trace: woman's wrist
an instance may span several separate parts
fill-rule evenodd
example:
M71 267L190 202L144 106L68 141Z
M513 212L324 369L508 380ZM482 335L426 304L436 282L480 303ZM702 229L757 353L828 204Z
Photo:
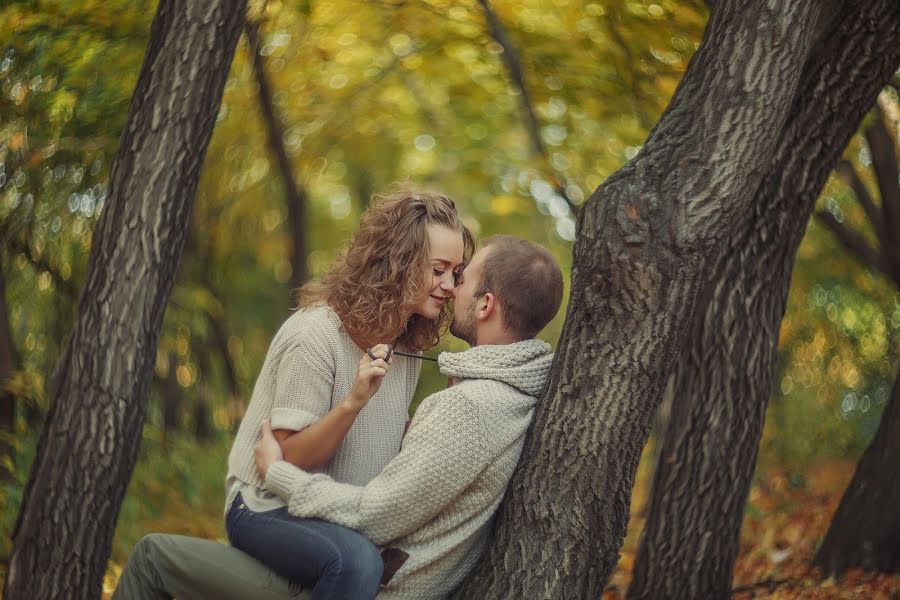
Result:
M365 405L366 401L360 398L352 392L337 406L354 418L355 418Z

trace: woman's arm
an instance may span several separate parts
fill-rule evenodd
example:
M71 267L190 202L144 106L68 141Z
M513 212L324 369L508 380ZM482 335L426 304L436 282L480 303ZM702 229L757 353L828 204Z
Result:
M360 412L379 388L392 360L385 362L383 358L388 355L388 345L378 345L371 349L371 353L382 358L373 359L365 354L360 360L356 377L350 394L318 421L298 431L286 429L275 429L274 435L282 449L284 460L304 470L314 470L324 465L332 458Z
M278 429L273 432L281 447L284 456L284 460L306 471L314 470L324 465L333 457L346 434L352 426L359 411L349 404L346 398L319 421L299 431L293 431L285 429Z

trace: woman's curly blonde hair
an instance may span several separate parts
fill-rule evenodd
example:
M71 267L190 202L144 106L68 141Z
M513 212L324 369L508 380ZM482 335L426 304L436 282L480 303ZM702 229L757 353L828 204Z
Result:
M308 283L297 290L299 308L325 302L339 315L346 332L356 341L366 343L398 343L414 351L421 351L436 345L452 318L452 302L445 302L438 319L430 320L412 312L414 307L427 294L430 283L430 262L427 226L433 224L444 226L461 233L464 244L464 265L470 260L475 248L475 238L462 222L452 200L441 194L419 191L402 184L381 195L376 195L361 218L359 227L348 246L323 277Z

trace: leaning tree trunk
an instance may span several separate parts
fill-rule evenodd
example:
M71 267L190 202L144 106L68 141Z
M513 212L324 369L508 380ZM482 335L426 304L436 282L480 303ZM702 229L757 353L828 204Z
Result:
M684 330L721 242L731 238L746 220L754 196L780 138L811 43L820 6L818 2L743 3L718 2L701 43L668 108L638 155L597 189L580 211L567 319L546 393L541 401L521 461L500 510L494 542L460 592L462 598L598 598L617 561L627 525L631 491L637 464Z
M733 239L712 274L675 369L675 406L655 473L644 532L634 568L628 598L729 598L745 503L751 480L775 367L778 333L785 308L795 255L818 196L841 153L900 60L900 9L894 0L848 2L827 24L806 64L795 101L766 177L757 192L749 226Z
M900 496L900 401L900 377L897 378L875 437L860 459L853 477L834 516L832 523L813 562L827 574L839 574L851 566L859 566L870 570L893 572L900 570Z
M245 2L161 0L152 26L149 44L110 177L109 196L96 229L75 327L54 372L51 404L16 525L3 597L10 600L98 598L107 563L117 516L137 455L161 321L183 244L201 168L244 17Z

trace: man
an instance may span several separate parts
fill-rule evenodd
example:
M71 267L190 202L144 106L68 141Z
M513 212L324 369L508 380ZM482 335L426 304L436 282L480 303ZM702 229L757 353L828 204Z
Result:
M456 313L450 331L473 346L465 352L440 354L440 370L450 377L452 385L422 401L398 455L365 487L338 483L324 475L307 473L281 460L281 448L267 427L256 451L256 463L268 489L286 500L290 512L299 517L316 517L358 530L384 549L385 574L379 598L441 598L449 595L474 566L488 542L491 522L520 456L526 433L553 361L549 345L533 338L557 313L562 298L562 275L554 258L540 246L508 236L490 237L464 270L462 282L454 291ZM141 540L124 571L116 594L124 598L226 598L230 597L283 598L292 596L288 583L240 551L212 542L174 536L150 535Z

